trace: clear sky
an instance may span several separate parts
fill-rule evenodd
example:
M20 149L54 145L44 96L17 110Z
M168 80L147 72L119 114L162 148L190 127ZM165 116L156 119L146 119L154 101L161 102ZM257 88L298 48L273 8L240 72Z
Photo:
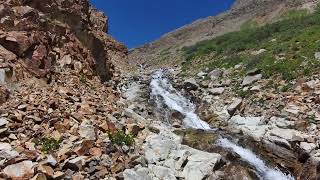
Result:
M90 0L97 9L104 11L109 18L109 31L112 36L130 48L136 47L159 38L164 34L192 22L197 19L218 14L230 8L234 1L235 0Z

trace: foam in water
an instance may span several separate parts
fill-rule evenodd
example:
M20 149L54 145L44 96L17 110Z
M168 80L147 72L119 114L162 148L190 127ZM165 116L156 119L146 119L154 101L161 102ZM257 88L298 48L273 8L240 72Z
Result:
M262 177L262 179L267 180L294 180L294 179L291 175L287 175L283 173L279 170L272 169L266 166L266 164L251 151L247 149L241 147L233 143L227 139L221 139L218 141L218 145L224 148L228 148L230 149L239 155L240 155L241 158L246 161L252 165L256 167L256 169L258 172Z
M209 130L211 129L209 125L205 122L200 119L195 113L195 105L190 102L189 100L184 97L169 83L168 79L164 78L163 79L162 73L163 75L162 71L158 71L152 76L153 78L150 84L151 88L151 97L153 97L156 101L158 103L163 99L163 102L171 109L175 110L179 112L185 116L184 121L185 125L192 128ZM160 100L159 96L163 98L161 100Z

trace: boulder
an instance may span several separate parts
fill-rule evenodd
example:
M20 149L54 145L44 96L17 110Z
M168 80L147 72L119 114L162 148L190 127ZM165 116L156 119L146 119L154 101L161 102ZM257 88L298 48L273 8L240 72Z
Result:
M200 87L199 86L196 81L195 79L191 78L192 79L185 80L183 85L184 89L188 90L188 91L192 90L196 90Z
M4 169L3 171L5 175L9 178L14 179L27 179L33 177L34 173L34 171L33 166L34 166L32 161L22 161L22 162L15 164L10 165L5 168Z
M169 168L161 166L151 165L149 165L150 172L154 178L152 179L156 179L171 180L176 180L176 178L173 170Z
M142 124L146 124L147 122L147 120L143 117L133 111L132 109L127 108L123 111L123 115L127 117L131 118L137 122L135 123Z
M261 79L262 78L262 74L258 74L251 76L247 76L243 79L242 84L242 86L246 86L251 84Z
M316 52L315 55L314 55L316 60L320 60L320 52Z
M126 169L123 173L124 180L152 180L150 176L148 175L150 170L146 168L141 168L136 171L132 169Z
M224 72L220 69L215 69L211 71L208 75L210 78L210 79L215 80L221 77L223 73Z
M174 150L178 148L178 144L173 140L169 138L159 135L152 135L146 139L145 156L147 160L150 164L155 163L159 161L167 159L170 153Z
M261 70L256 68L254 69L253 69L247 72L246 75L249 76L253 76L261 73Z
M65 163L65 164L63 168L66 169L70 169L76 171L77 171L81 170L83 166L85 163L85 158L84 156L80 156L73 159L69 160Z
M269 126L264 124L263 119L263 117L242 117L239 115L235 115L237 116L233 116L229 121L229 125L230 123L235 129L242 130L244 134L245 134L254 138L255 140L260 141L266 133Z
M89 140L95 140L96 138L96 134L94 128L93 124L92 126L90 121L85 120L85 121L82 122L79 128L79 133L81 137Z
M317 145L313 143L301 142L300 145L301 150L302 149L307 153L309 153L317 148Z
M226 90L222 87L218 88L213 88L209 90L209 93L213 95L220 95Z
M190 151L191 155L188 157L186 161L187 163L183 169L182 176L187 180L200 180L204 179L209 176L213 173L215 169L222 160L222 156L219 154L205 152L194 149L191 148L187 146L183 146L181 150L185 150Z
M230 116L232 116L236 111L238 109L241 107L242 103L243 100L239 98L238 98L234 100L232 104L228 106L227 110Z
M300 131L299 131L292 129L274 128L270 130L266 133L266 136L275 136L286 140L290 142L295 141L304 141L304 139L308 137Z

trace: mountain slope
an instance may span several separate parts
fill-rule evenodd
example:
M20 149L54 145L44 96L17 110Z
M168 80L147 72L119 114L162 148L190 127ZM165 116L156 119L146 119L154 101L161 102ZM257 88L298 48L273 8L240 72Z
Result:
M179 50L183 47L192 45L200 41L210 39L229 32L240 30L241 25L253 19L262 24L273 21L287 11L293 8L295 9L299 8L314 9L316 2L315 0L266 0L262 1L252 0L237 0L230 10L217 16L214 16L198 20L191 24L187 25L165 35L158 40L132 50L129 54L129 61L133 64L138 64L145 63L150 66L160 67L163 66L170 66L178 64L182 61L182 54Z

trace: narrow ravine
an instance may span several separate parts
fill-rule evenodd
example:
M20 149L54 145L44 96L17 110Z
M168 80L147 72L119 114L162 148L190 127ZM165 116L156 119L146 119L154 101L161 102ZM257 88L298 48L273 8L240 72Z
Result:
M164 77L163 71L159 70L154 73L150 84L151 92L151 98L156 102L157 108L168 108L171 110L177 111L184 115L183 123L185 127L197 129L201 129L207 131L212 130L209 125L205 121L201 120L195 112L196 106L182 95L179 91L175 89L166 77ZM276 168L269 167L266 163L250 150L240 146L233 142L225 138L220 138L215 144L225 149L233 152L239 155L243 161L248 163L255 168L255 169L261 180L295 180L291 175L287 175Z

